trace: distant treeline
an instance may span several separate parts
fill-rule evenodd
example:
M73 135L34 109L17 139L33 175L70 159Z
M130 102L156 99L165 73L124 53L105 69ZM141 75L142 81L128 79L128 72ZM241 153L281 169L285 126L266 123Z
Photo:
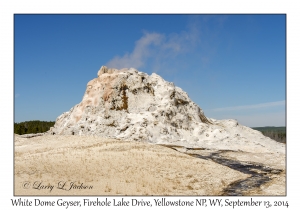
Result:
M18 123L14 123L14 133L17 134L21 135L25 134L34 133L42 133L47 131L52 127L54 126L55 122L49 121L40 121L37 120L33 121L27 121Z
M273 139L278 142L285 143L286 143L286 127L255 127L251 129L254 129L262 132L262 134L272 139Z

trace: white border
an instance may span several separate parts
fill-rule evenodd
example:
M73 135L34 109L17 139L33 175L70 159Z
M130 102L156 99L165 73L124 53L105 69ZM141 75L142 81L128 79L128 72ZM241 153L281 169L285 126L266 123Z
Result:
M288 200L290 204L290 209L294 209L297 204L298 193L299 182L296 178L299 167L296 161L299 158L297 145L299 140L296 136L299 125L297 122L299 115L299 72L299 36L300 38L299 29L299 7L296 1L278 1L270 0L264 1L260 0L244 1L225 1L221 0L215 1L193 1L189 0L183 1L164 2L155 0L149 1L135 1L131 0L107 1L104 3L100 1L64 1L60 0L46 1L31 0L27 1L16 0L14 1L2 0L0 3L0 24L1 30L0 37L0 53L1 67L0 76L1 104L0 110L2 139L0 164L1 164L1 182L0 186L1 194L1 201L0 206L9 209L13 208L10 200L13 196L13 109L14 105L13 82L13 17L15 13L108 13L112 14L121 13L125 14L128 13L191 13L202 14L215 13L230 14L235 13L242 14L246 13L250 14L259 13L276 13L287 14L287 121L287 153L288 160L287 171L288 175L287 186L287 197L256 197L253 199L262 200ZM52 197L48 200L57 200L59 197ZM66 200L73 199L66 196ZM187 200L192 198L185 197Z

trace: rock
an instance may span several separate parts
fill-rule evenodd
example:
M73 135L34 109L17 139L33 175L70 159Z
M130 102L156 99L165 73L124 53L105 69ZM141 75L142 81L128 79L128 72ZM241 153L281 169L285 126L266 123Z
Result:
M250 151L254 150L264 152L277 152L284 153L285 149L284 145L276 142L264 136L259 132L245 126L240 125L236 120L217 120L206 117L202 109L189 98L186 92L172 83L166 81L158 75L153 72L150 76L133 68L120 70L112 69L102 66L98 73L98 77L88 82L85 93L81 102L73 107L70 111L64 113L58 117L53 129L47 134L74 135L91 135L148 142L158 144L170 144L188 147Z

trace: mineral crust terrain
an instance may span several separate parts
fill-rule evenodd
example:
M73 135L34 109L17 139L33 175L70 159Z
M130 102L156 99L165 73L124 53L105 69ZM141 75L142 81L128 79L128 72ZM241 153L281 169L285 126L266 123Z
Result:
M218 120L206 117L202 109L188 97L187 93L172 83L166 81L155 73L149 75L132 68L117 70L102 66L98 73L96 78L88 82L86 91L81 102L57 118L54 127L47 132L42 134L21 136L15 134L15 195L22 195L285 195L285 144L277 142L265 136L260 132L239 124L236 120ZM24 183L28 183L24 188Z

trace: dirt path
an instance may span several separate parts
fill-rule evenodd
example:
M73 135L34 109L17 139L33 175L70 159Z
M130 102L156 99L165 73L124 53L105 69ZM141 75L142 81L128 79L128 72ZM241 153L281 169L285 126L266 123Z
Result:
M207 150L199 148L188 148L180 147L176 146L164 145L165 146L186 154L188 154L196 158L200 158L206 160L210 160L221 165L226 166L234 170L241 172L250 176L244 179L235 181L231 183L222 191L221 195L228 196L258 195L263 194L264 189L267 185L269 187L275 184L279 185L275 194L278 194L278 190L280 195L285 194L285 170L279 165L277 165L278 168L271 167L261 163L248 161L242 161L235 158L226 158L226 153L237 154L242 152L233 151L229 150L214 151L208 152ZM263 157L260 161L264 162ZM266 191L265 193L270 193L270 191ZM248 157L251 159L251 156Z
M214 153L209 156L194 155L197 157L207 160L211 160L222 165L227 166L232 169L242 172L242 173L252 175L244 180L239 180L232 183L226 187L223 191L222 195L229 196L233 195L234 196L239 196L246 195L255 188L259 188L261 185L265 184L271 180L271 175L279 174L284 170L270 168L270 167L255 163L238 161L234 160L227 159L218 155L223 152L221 151L218 153Z

